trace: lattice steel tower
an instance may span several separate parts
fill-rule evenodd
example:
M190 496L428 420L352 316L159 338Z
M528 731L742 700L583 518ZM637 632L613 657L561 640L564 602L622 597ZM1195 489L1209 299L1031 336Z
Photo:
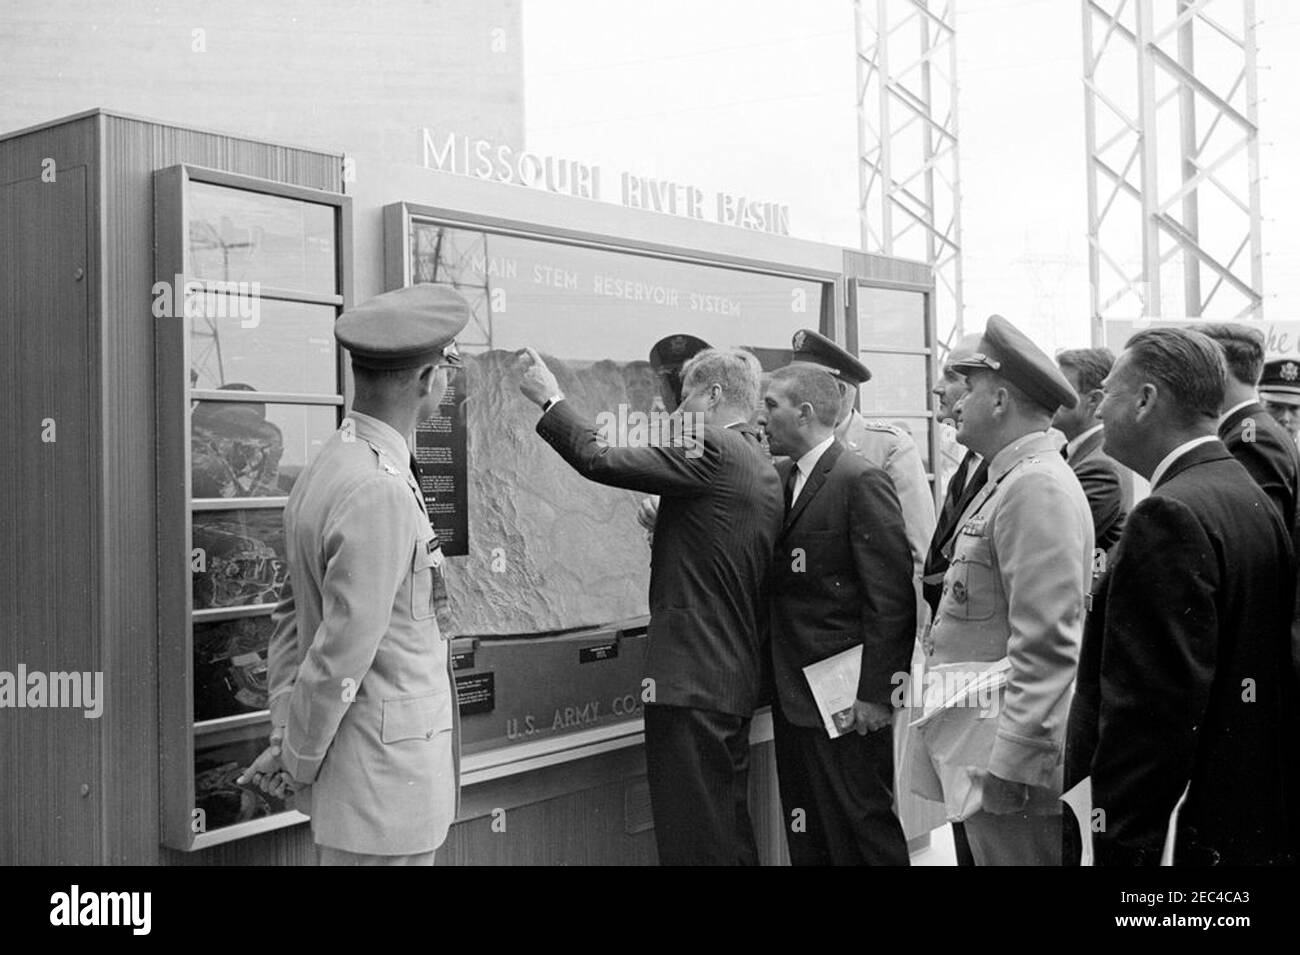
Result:
M854 0L857 53L857 105L859 144L859 212L863 251L923 260L934 269L936 285L935 308L939 342L950 343L961 335L963 314L958 147L955 27L955 0Z
M1262 318L1262 262L1260 221L1255 23L1254 0L1082 0L1089 256L1094 341L1102 341L1102 324L1106 318Z

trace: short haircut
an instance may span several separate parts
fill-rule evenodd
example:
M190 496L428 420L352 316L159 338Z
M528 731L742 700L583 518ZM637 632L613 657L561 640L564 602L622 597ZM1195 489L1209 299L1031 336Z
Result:
M1115 357L1110 349L1104 347L1071 349L1060 351L1055 358L1060 368L1073 370L1077 378L1079 396L1102 388L1102 382L1110 372L1115 362Z
M833 427L838 419L840 403L840 397L835 378L828 372L812 367L785 367L774 372L771 377L773 383L781 383L791 404L797 408L806 402L812 407L816 419L822 426Z
M1022 388L998 372L980 367L974 367L965 373L970 388L974 388L981 377L986 377L992 390L1005 389L1021 413L1030 415L1051 417L1055 410L1047 407L1039 400L1032 397Z
M1225 398L1227 369L1223 351L1215 341L1199 331L1172 327L1158 327L1139 331L1128 340L1126 347L1136 368L1168 392L1175 404L1175 414L1189 424L1197 418L1218 418Z
M752 353L739 349L711 349L702 350L686 362L682 369L682 395L686 394L698 382L720 385L723 404L752 413L759 403L759 382L761 374L761 366L758 360Z
M386 398L406 388L418 375L421 367L410 367L399 369L376 369L359 366L354 362L352 366L355 396L367 398Z
M1262 330L1247 325L1228 323L1212 323L1195 326L1193 330L1197 331L1214 340L1223 351L1228 370L1238 382L1256 387L1262 374L1265 360L1265 339Z

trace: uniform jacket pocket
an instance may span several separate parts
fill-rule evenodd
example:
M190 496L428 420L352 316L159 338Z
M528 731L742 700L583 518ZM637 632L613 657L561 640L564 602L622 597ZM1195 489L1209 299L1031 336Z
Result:
M954 618L973 621L986 620L992 616L997 606L997 590L1000 584L995 575L990 543L986 537L959 533L956 539L951 567L947 578L948 598L944 613Z
M431 739L439 733L452 730L451 698L449 694L432 694L426 696L382 701L382 712L381 739L385 744L415 739Z

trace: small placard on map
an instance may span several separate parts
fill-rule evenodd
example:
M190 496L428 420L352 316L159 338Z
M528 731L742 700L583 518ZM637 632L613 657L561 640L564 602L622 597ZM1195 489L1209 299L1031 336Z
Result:
M603 644L580 648L579 653L579 664L616 658L618 654L618 645L615 641L611 643Z

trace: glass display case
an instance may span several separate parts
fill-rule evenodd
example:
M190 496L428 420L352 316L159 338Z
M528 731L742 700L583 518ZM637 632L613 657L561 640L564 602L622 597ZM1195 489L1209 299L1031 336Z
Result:
M266 658L272 611L288 576L282 516L295 480L339 424L344 402L340 359L332 331L348 289L349 201L340 195L181 165L155 173L155 314L158 424L160 673L164 845L191 850L304 818L279 801L234 780L260 751L268 734Z
M867 419L879 419L908 431L918 447L926 471L933 485L937 436L934 428L933 401L930 392L933 385L933 317L930 313L932 296L928 289L894 287L859 278L850 281L848 292L848 310L853 319L849 324L848 347L856 350L861 360L872 372L872 379L859 388L860 411Z

